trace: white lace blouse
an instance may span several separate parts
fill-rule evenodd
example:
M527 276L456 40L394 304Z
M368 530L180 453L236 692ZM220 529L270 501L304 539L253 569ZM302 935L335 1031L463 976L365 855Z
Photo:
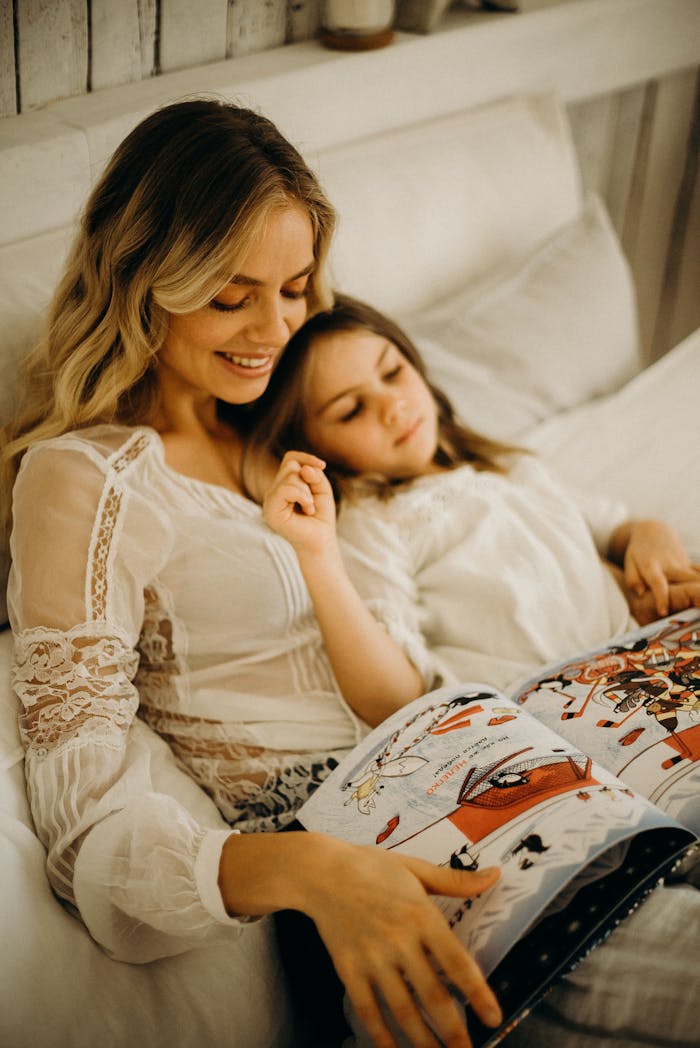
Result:
M319 630L292 546L266 528L259 506L223 488L184 477L166 466L160 437L151 429L102 426L43 442L26 454L14 489L13 563L8 596L15 641L14 686L21 702L29 793L37 832L48 848L48 874L56 892L79 910L94 937L117 958L143 962L231 932L237 922L225 914L216 881L221 848L228 831L201 825L185 808L153 787L149 750L133 723L136 712L169 743L179 761L209 794L229 824L247 831L277 829L290 821L299 805L366 729L343 702L323 649Z
M625 505L563 488L535 456L520 455L507 475L475 471L470 465L419 479L384 502L372 497L342 507L338 527L346 542L345 559L350 575L376 615L391 631L393 622L412 616L446 682L482 681L503 688L537 672L544 664L596 646L634 625L622 593L600 559L613 528L628 517Z

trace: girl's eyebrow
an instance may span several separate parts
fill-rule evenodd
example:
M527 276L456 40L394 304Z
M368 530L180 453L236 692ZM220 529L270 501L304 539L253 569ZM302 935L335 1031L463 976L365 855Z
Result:
M256 287L263 286L264 282L258 279L241 274L236 274L230 279L229 284L239 286L239 285ZM315 268L315 261L313 261L299 272L285 280L285 283L291 283L306 276L311 274Z
M319 408L316 412L316 416L320 417L332 404L346 396L351 395L358 386L352 386L341 391L334 395ZM386 355L394 345L388 340L381 349L375 363L375 370L379 370Z

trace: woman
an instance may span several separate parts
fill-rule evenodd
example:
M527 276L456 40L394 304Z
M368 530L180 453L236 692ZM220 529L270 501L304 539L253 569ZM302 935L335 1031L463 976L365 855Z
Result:
M469 1044L460 1012L435 971L442 967L488 1025L498 1024L500 1010L485 981L429 900L428 892L469 897L492 885L498 873L472 874L348 845L316 834L258 832L288 826L298 805L365 729L334 683L292 549L265 528L259 507L245 497L241 472L248 403L260 396L287 341L308 315L329 302L323 272L334 216L311 171L268 120L232 105L200 100L171 105L144 120L123 142L91 195L40 344L28 362L25 407L3 436L4 496L14 483L9 607L16 645L15 688L20 699L29 793L37 831L48 848L48 873L56 894L78 909L94 938L117 959L143 962L229 935L254 916L291 908L314 921L355 1006L377 1044L394 1044L377 1001L381 995L412 1042L433 1043L417 996L445 1043ZM235 831L206 830L178 803L156 792L134 722L137 710L168 742L196 780L208 790ZM275 471L263 461L248 482L262 488Z

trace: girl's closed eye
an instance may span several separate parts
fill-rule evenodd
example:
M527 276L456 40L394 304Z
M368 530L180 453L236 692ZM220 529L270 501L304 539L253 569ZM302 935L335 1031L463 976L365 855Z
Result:
M363 406L361 402L357 401L350 409L340 416L339 422L344 423L349 422L360 414Z
M398 363L383 375L383 381L390 382L399 377L400 373L402 372L404 367L403 363Z

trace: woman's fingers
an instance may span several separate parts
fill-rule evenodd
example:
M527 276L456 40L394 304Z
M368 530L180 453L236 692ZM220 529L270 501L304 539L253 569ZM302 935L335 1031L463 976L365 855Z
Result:
M384 990L386 998L392 1000L392 1011L402 1029L409 1037L412 1043L444 1044L454 1048L470 1048L471 1044L466 1027L464 1014L431 963L427 955L421 963L415 964L399 981L404 987L407 1000L400 996L397 988L392 988L393 995L390 999L388 990ZM430 1024L439 1038L438 1042L426 1025L425 1015L430 1016ZM420 1001L423 1011L415 1003Z

